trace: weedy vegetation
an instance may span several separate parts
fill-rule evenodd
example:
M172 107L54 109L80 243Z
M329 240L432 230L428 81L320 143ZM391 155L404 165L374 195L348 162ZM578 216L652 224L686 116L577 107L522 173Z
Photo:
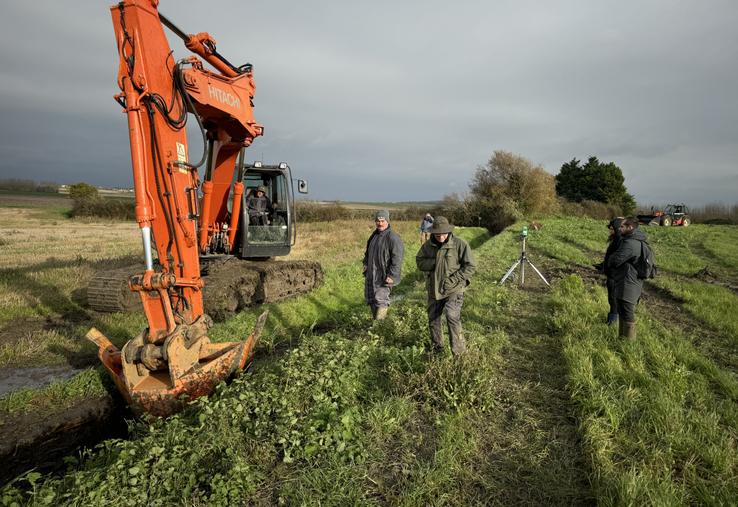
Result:
M131 421L128 439L109 439L67 458L67 470L55 474L25 473L0 490L2 505L474 505L478 504L611 505L731 505L738 501L738 384L736 355L738 252L738 229L729 225L646 229L662 272L647 284L638 312L638 340L624 343L605 323L606 292L592 264L600 261L606 245L606 221L587 218L542 219L543 229L529 232L528 256L553 284L550 290L528 275L524 290L514 280L499 286L499 280L520 254L519 223L492 237L482 228L456 228L474 249L479 266L465 299L463 318L469 352L461 358L429 354L424 281L413 265L419 242L416 222L393 222L407 245L403 276L387 321L373 322L362 300L361 258L372 220L341 220L303 224L293 258L318 259L326 270L325 286L303 297L268 306L271 315L252 368L170 419ZM74 378L42 389L22 391L0 399L0 416L25 410L53 410L68 399L112 389L81 336L92 323L121 344L146 326L142 316L92 314L78 292L104 260L138 255L138 237L133 223L60 220L49 225L31 209L0 207L1 231L0 359L4 367L87 360L87 369ZM231 340L248 335L261 309L251 309L213 327L215 340ZM16 323L47 322L27 336L11 337Z

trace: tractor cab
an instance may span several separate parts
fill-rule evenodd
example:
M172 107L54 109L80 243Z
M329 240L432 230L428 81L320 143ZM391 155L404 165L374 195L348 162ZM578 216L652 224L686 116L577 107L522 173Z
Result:
M684 215L688 213L688 210L685 204L671 204L666 207L665 213L675 216Z

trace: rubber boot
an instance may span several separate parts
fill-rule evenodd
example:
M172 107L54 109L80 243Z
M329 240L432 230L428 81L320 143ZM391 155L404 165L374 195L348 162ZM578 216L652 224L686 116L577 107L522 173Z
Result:
M632 340L631 341L636 339L636 323L634 322L626 322L624 324L625 332L625 336L628 340Z
M377 307L373 305L370 305L370 309L372 314L372 318L376 320L377 316Z
M607 322L606 322L608 326L611 326L618 322L618 314L616 313L609 313L607 317Z
M387 317L388 307L377 307L375 316L375 320L383 320Z
M624 337L626 336L624 322L623 320L619 320L618 325L619 323L619 327L618 336L620 337Z

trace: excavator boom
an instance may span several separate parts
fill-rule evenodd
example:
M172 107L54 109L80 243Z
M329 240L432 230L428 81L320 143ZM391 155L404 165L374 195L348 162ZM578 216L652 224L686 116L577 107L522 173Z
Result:
M208 34L187 35L158 13L158 0L127 0L110 7L119 55L118 85L121 91L115 98L127 114L137 220L141 232L144 254L143 269L129 278L129 288L139 295L149 326L119 351L101 332L92 329L87 337L98 346L100 358L135 412L165 416L175 412L188 400L210 392L216 384L247 363L265 318L263 314L253 334L244 341L213 344L207 334L212 321L204 311L199 255L216 239L229 250L233 250L244 185L240 180L233 181L239 157L243 161L243 151L264 130L253 118L252 102L255 91L251 65L236 68L216 52L215 40ZM190 163L185 125L189 111L198 121L207 150L199 163ZM164 24L185 40L185 46L217 70L210 72L196 55L176 62L164 32ZM197 167L207 161L205 181L201 184ZM236 194L228 210L229 194Z

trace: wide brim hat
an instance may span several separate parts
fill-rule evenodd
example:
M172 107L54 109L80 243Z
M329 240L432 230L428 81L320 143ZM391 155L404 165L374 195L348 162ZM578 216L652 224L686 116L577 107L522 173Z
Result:
M454 230L454 226L449 223L448 219L439 215L435 220L428 232L432 234L445 234L450 233Z

